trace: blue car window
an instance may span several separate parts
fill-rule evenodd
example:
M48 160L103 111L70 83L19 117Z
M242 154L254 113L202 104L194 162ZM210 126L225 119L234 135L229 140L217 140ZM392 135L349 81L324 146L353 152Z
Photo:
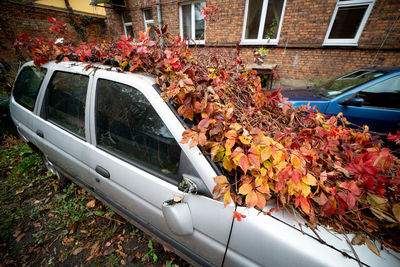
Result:
M361 91L357 95L357 97L363 98L364 102L363 101L363 106L370 106L379 107L400 109L400 76L395 76L397 77L390 78L386 80L369 87Z
M333 98L360 85L361 85L376 79L381 76L387 74L387 72L383 71L371 70L373 71L367 70L360 70L355 72L354 72L341 77L330 81L320 86L316 87L318 94L328 98Z

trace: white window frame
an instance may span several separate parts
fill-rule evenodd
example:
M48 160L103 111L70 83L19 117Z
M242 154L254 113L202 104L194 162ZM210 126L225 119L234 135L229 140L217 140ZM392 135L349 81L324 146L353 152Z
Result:
M122 19L122 23L124 30L124 34L128 39L128 33L126 27L128 26L132 26L132 22L125 22L124 16L122 14L121 19ZM133 36L130 37L133 38Z
M152 8L145 8L141 11L143 12L143 17L144 21L145 31L147 31L148 26L149 28L148 24L153 24L154 26L154 17L151 19L147 19L146 21L145 11L147 10L151 10L152 12Z
M187 5L191 5L191 23L192 27L191 32L191 37L189 41L189 44L198 44L203 45L205 44L206 34L206 21L204 20L205 25L204 28L204 40L196 40L194 39L195 35L195 4L197 3L206 2L206 0L203 0L199 1L193 1L179 4L179 15L180 31L180 35L183 39L183 21L182 6Z
M132 22L128 22L123 24L124 26L124 32L126 37L128 38L128 33L126 27L128 26L132 26ZM131 38L133 37L132 35Z
M338 0L329 25L327 32L324 39L323 46L358 46L358 41L361 35L367 21L374 5L375 0L362 0L342 1ZM363 5L369 5L362 19L358 29L354 38L348 39L329 39L330 34L339 8L342 7L347 7L360 6Z
M261 15L259 28L258 33L258 38L256 39L245 39L246 30L247 24L248 10L249 4L249 0L246 0L245 13L242 32L242 39L240 43L240 45L277 45L279 41L280 33L282 25L286 7L286 1L288 0L284 0L280 19L279 24L277 31L277 35L275 39L263 39L263 35L268 4L268 0L263 0L263 3Z

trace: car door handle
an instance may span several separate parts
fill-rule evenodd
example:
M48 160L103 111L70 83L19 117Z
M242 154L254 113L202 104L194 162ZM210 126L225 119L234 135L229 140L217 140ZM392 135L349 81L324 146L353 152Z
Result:
M44 135L42 131L41 130L37 130L36 133L39 137L44 138Z
M104 168L98 165L97 165L95 169L97 173L101 175L106 178L110 178L110 173Z

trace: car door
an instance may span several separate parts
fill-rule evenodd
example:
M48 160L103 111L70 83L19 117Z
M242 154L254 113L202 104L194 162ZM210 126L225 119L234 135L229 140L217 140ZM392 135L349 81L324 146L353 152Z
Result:
M88 176L88 164L89 160L87 151L89 144L88 139L90 135L86 130L88 127L87 110L86 99L87 101L88 87L91 82L91 76L86 72L82 72L82 66L71 66L61 63L58 65L54 65L50 74L51 78L41 94L41 105L38 114L34 120L34 130L36 134L37 146L44 154L48 160L62 170L63 174L80 181L85 181Z
M400 129L400 75L392 76L386 79L372 84L368 86L364 86L354 92L353 90L350 95L346 95L337 99L330 104L326 113L337 114L340 112L351 122L361 126L365 124L369 126L372 131L385 133L386 132L395 132Z
M217 174L197 147L189 149L188 145L179 144L176 140L180 140L184 129L182 125L152 86L155 80L132 74L126 74L97 70L95 77L94 90L91 101L91 128L93 144L90 151L90 171L95 191L102 198L126 215L144 230L177 248L190 258L203 265L213 264L221 265L232 222L232 206L225 208L222 202L212 199L211 192L214 183L212 179ZM203 188L203 194L185 196L185 200L190 210L190 218L193 228L192 232L185 233L179 229L174 233L171 229L178 225L168 225L162 211L163 203L177 196L184 195L178 189L178 182L182 173L188 174L197 179L197 186ZM182 225L184 229L188 225Z

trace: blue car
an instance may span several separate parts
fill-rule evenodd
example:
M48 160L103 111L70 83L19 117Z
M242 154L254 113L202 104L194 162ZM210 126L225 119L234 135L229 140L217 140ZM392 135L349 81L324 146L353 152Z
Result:
M311 107L316 106L320 112L327 114L336 115L341 112L351 122L357 125L368 125L371 131L383 133L394 132L400 129L400 67L372 67L358 70L345 75L318 86L305 89L288 89L282 90L282 95L288 98L288 101L292 103L295 108L309 103Z

